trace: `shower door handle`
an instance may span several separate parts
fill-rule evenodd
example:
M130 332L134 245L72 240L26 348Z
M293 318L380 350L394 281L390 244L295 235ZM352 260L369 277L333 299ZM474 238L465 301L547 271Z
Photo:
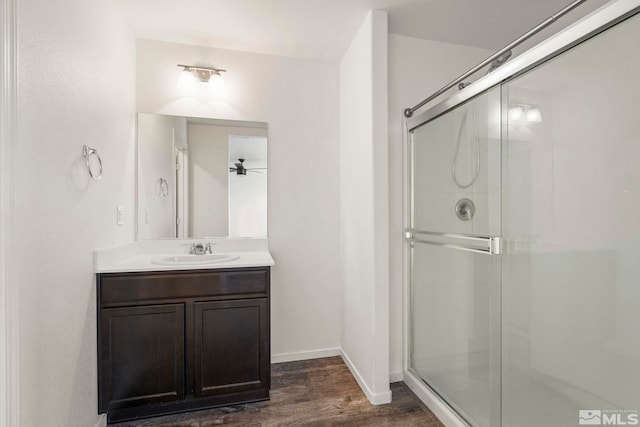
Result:
M411 242L426 244L456 249L485 254L498 255L502 253L501 242L501 237L497 236L463 235L465 234L445 233L433 232L415 229L409 229L406 233L406 238Z

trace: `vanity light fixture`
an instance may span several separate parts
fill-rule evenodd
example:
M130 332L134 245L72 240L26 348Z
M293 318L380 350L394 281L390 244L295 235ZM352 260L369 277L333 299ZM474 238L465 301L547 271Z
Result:
M508 112L508 120L513 124L528 124L539 123L542 121L542 117L540 109L536 106L527 104L519 103L511 103Z
M227 71L224 69L178 64L177 66L183 69L178 79L178 87L186 89L192 88L197 82L206 83L208 89L215 93L221 90L224 86L224 80L221 73Z

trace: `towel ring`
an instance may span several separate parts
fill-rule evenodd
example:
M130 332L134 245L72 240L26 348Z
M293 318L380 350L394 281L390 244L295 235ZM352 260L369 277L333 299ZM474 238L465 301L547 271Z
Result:
M87 169L89 174L91 178L95 180L99 180L102 176L103 167L101 158L96 149L88 147L87 145L83 145L83 156L85 157ZM94 173L91 164L91 156L95 156L98 162L98 169L97 173Z

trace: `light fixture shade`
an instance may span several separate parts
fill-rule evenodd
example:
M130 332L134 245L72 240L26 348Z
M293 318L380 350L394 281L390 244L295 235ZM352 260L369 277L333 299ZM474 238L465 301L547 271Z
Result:
M542 120L541 111L536 107L531 107L526 113L525 118L528 123L540 123Z
M185 68L180 74L177 83L177 88L184 92L188 92L193 90L198 80L197 78L189 69Z
M513 106L515 107L511 107L508 111L508 120L513 122L521 120L524 115L524 110L522 107L518 106Z
M205 99L212 96L218 97L223 94L224 82L221 73L226 71L225 69L181 64L177 64L181 71L178 77L177 86L178 91L181 96L194 97L194 98Z
M208 81L207 86L208 91L214 94L219 94L224 90L225 86L225 82L221 74L216 71L211 74Z

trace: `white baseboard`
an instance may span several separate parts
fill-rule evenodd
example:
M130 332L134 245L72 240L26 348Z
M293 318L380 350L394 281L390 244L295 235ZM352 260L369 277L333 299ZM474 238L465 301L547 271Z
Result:
M98 419L94 427L106 427L107 423L107 418L106 414L100 414Z
M351 373L370 402L371 404L376 405L386 404L391 402L391 391L389 390L383 393L379 393L377 394L372 392L343 349L340 349L340 355L344 362L351 372Z
M271 357L271 363L279 363L303 360L307 360L312 359L328 357L340 356L341 352L340 348L335 348L321 349L317 350L298 352L273 354Z
M403 381L404 378L402 370L397 372L391 372L389 375L389 382L392 383L396 382Z
M271 359L271 363L280 363L314 359L328 357L340 356L363 391L371 403L375 405L385 404L391 402L391 394L390 389L388 392L376 394L371 391L360 374L344 351L340 347L308 351L287 353L272 354ZM403 372L395 372L389 374L389 383L403 381Z
M439 397L423 384L421 380L416 377L410 371L405 371L403 375L404 381L409 387L431 411L446 427L469 427L469 424L467 423L457 414Z

